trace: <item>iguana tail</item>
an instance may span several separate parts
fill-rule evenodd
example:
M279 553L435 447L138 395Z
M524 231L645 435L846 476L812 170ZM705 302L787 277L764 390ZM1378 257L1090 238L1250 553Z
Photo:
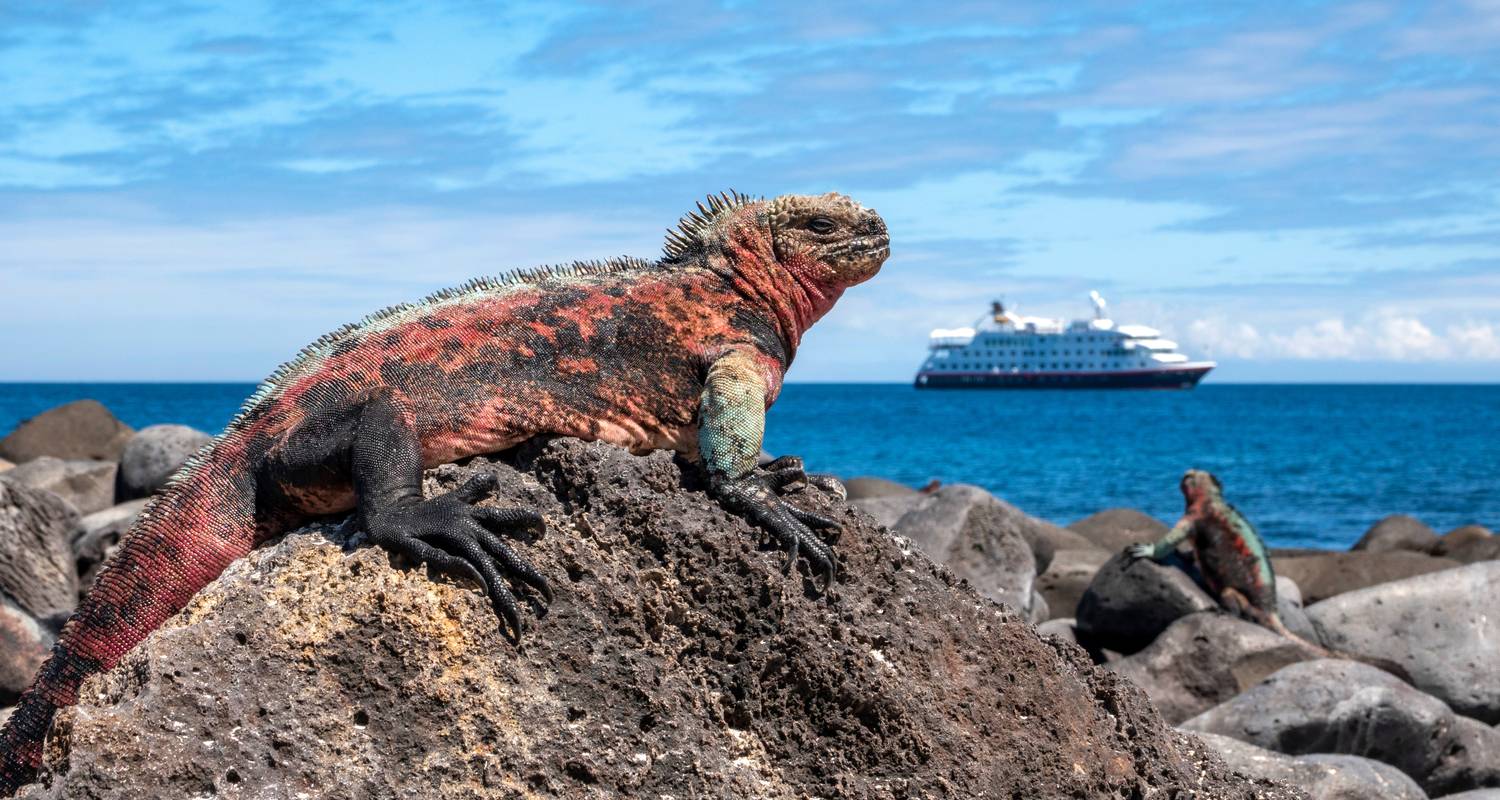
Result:
M110 668L236 559L246 554L256 543L254 478L246 470L215 462L209 450L201 460L183 469L179 478L148 505L99 574L96 583L64 627L51 654L0 733L0 797L7 797L33 779L41 762L43 742L57 709L75 704L83 679Z
M1364 663L1387 672L1409 684L1413 683L1412 677L1401 665L1386 659L1362 656L1355 654L1332 650L1309 641L1289 630L1276 613L1266 613L1262 615L1264 625L1321 658L1329 658L1349 660Z

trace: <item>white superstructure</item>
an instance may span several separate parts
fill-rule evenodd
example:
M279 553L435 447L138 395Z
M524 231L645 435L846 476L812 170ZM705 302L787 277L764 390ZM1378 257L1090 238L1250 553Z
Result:
M962 387L1114 388L1121 387L1190 388L1216 365L1209 361L1194 362L1177 350L1177 343L1163 338L1158 330L1142 325L1118 325L1107 317L1105 300L1096 292L1089 293L1096 312L1092 319L1066 320L1021 315L1005 309L1002 303L992 303L992 311L971 327L932 330L928 355L915 380L919 388Z

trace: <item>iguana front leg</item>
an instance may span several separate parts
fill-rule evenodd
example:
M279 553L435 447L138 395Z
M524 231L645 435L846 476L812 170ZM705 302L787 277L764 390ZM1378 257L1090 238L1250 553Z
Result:
M1153 544L1140 543L1129 546L1125 552L1133 559L1148 558L1157 562L1168 557L1190 533L1195 519L1190 515L1184 515L1169 531L1165 536Z
M798 508L782 500L779 493L791 484L809 482L799 458L781 457L758 472L756 464L763 440L766 403L766 373L753 351L736 349L716 359L709 369L700 403L699 450L710 478L710 492L725 509L772 532L788 553L787 571L800 553L807 557L814 570L833 580L836 568L831 550L812 530L837 528L836 521Z

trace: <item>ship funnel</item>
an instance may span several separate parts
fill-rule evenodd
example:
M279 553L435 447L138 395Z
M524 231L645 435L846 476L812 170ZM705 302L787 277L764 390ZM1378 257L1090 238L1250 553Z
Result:
M1091 290L1089 295L1091 301L1094 306L1096 319L1105 319L1107 312L1107 305L1105 300L1097 291Z

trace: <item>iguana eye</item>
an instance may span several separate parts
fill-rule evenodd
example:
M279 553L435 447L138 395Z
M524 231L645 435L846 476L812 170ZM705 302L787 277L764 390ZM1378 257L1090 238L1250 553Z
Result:
M823 234L831 233L835 229L836 225L832 220L826 217L818 216L808 220L806 227L814 233Z

